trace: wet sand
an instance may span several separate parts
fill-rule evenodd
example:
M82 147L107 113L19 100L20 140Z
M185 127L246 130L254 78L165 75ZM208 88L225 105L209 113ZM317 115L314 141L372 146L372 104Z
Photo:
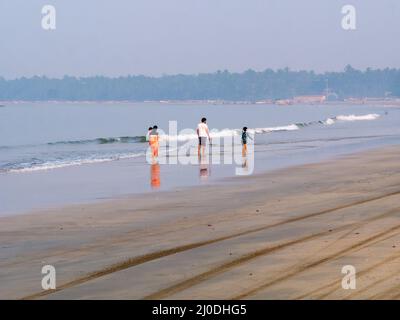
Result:
M320 163L300 166L249 177L234 178L227 184L178 189L168 192L152 193L94 204L73 206L18 216L0 218L0 298L5 299L396 299L400 298L400 147L388 147ZM57 271L57 291L43 291L41 287L41 267L47 264L54 265ZM357 270L355 290L342 290L342 267L346 265L353 265Z

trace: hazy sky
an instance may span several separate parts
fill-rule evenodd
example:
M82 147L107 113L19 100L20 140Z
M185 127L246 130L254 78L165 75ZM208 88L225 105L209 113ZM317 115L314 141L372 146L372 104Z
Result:
M131 74L159 75L164 74L213 72L217 70L243 71L250 68L258 70L283 68L287 66L295 70L304 69L320 71L331 70L342 70L347 63L359 68L371 67L375 68L394 67L400 68L400 0L394 0L0 0L0 76L8 78L37 75L59 77L65 74L78 76L97 75L117 76ZM346 31L341 28L342 5L353 4L357 10L357 31ZM57 11L57 30L46 31L41 28L41 8L47 4L54 5Z

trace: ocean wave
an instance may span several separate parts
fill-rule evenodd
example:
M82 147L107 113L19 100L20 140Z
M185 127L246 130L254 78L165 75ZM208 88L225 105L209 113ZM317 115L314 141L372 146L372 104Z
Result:
M124 136L122 137L113 137L89 139L79 140L70 140L64 141L50 142L46 144L48 145L67 145L88 144L102 144L123 143L139 143L147 141L145 136Z
M271 127L261 128L251 129L248 131L253 132L256 134L262 134L274 132L289 131L299 130L302 125L303 124L290 124L292 125L283 126Z
M352 115L340 115L324 120L315 121L307 122L292 124L287 126L267 128L257 128L252 131L257 134L270 133L276 131L289 131L298 130L302 128L320 124L325 125L332 125L340 121L346 121L350 122L359 121L367 121L379 119L380 115L378 114L355 115L351 114Z
M357 121L376 120L381 116L378 114L352 115L340 115L323 120L299 123L273 127L255 128L253 129L249 128L247 132L255 134L267 134L275 132L290 131L298 130L305 127L321 124L324 125L332 125L339 121L348 121L350 122ZM74 145L97 144L102 145L102 144L146 143L146 136L123 136L121 137L103 137L91 139L58 141L44 144L50 146L65 145ZM160 134L160 138L167 141L185 141L197 139L197 135L193 129L193 133L182 133L178 135L174 135ZM211 130L210 137L215 138L240 135L242 129L224 129L222 130ZM33 147L36 145L26 145L24 146L0 146L0 149L7 149L25 147Z
M32 158L26 162L12 163L0 168L0 172L16 172L21 173L56 169L87 164L100 163L145 156L145 152L133 153L123 151L115 154L109 154L105 155L97 154L86 156L79 158L71 158L51 160L46 159L42 160ZM375 120L379 118L380 114L350 115L340 115L323 120L299 123L291 124L284 126L280 126L248 129L248 133L257 135L270 134L276 132L293 131L316 125L324 125L331 126L338 122L349 122ZM146 142L146 136L124 136L122 137L114 137L78 140L51 142L44 144L49 146L72 145L128 143L142 143ZM197 134L193 131L186 133L182 133L178 135L166 135L160 134L161 139L167 141L176 141L183 142L197 139ZM212 130L210 134L212 138L219 138L233 136L237 136L241 134L241 129L224 129L222 130ZM27 147L35 147L35 145L30 146L0 146L0 149Z
M324 124L328 125L332 125L335 124L336 120L335 122L335 119L331 118L328 118L328 119L324 121Z
M352 114L350 115L339 115L335 117L331 118L329 118L323 122L327 125L332 125L336 123L338 121L346 122L363 121L369 121L378 119L380 116L379 114L375 114L357 115Z
M160 138L161 140L170 141L176 141L181 142L193 140L197 140L198 138L196 131L191 129L192 133L182 133L178 135L170 135L160 134ZM221 130L210 130L210 137L213 138L219 138L223 137L236 136L240 134L241 130L239 129L225 129Z
M18 145L0 146L0 150L15 149L25 148L29 148L41 146L47 146L70 145L78 145L97 144L101 145L104 144L127 143L141 143L146 142L146 136L124 136L122 137L103 137L91 139L74 140L70 140L50 142L39 144L22 145Z
M36 161L15 164L10 168L3 168L0 172L15 173L21 173L52 170L74 166L78 166L82 165L109 162L119 160L136 158L144 155L144 153L132 153L128 154L123 154L106 157L92 157L79 159L75 159L55 160L45 161L41 163L37 163Z
M378 119L381 116L378 114L368 114L366 115L359 115L361 116L353 115L340 115L336 117L337 120L344 121L359 121L374 120Z

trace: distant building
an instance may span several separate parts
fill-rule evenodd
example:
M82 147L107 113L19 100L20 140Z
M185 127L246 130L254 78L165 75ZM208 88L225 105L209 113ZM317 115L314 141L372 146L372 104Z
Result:
M297 104L317 104L322 103L326 101L326 96L324 95L312 95L308 96L300 96L294 97L293 102Z

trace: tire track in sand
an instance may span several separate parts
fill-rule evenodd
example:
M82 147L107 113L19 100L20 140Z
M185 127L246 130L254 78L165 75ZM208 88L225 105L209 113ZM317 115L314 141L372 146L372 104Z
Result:
M147 300L154 300L161 299L189 288L202 282L212 277L227 271L239 265L254 259L271 253L284 248L321 237L329 234L330 235L350 228L359 227L363 225L398 212L399 208L395 208L383 213L378 216L376 216L361 222L356 222L333 229L310 235L300 238L282 243L275 246L271 246L243 255L236 259L220 265L212 269L187 279L149 295L143 298ZM370 241L373 241L373 238L369 238ZM400 228L399 224L398 228Z
M252 295L271 286L275 284L283 281L293 276L310 269L332 260L336 259L348 253L365 246L392 232L400 230L400 224L388 229L357 243L350 246L337 252L327 256L321 259L318 259L308 263L296 266L291 270L282 275L282 276L264 283L263 284L252 289L246 291L239 295L232 297L233 300L242 299Z
M387 263L397 260L400 256L395 255L385 259L382 261L364 271L359 272L356 274L361 275L362 275L373 270L374 269ZM400 232L396 232L398 233L391 234L369 243L368 246L370 246L374 245L375 244L380 243L386 240L400 235ZM317 299L323 299L325 298L337 290L338 289L333 289L330 291L322 294L318 296L317 295ZM359 293L367 291L368 289L364 288L360 290L358 290L347 297L345 298L348 299L352 299L353 297L358 295ZM356 252L363 249L367 246L363 246L354 251L355 252ZM377 283L374 284L369 286L367 286L372 288L373 286L377 284ZM387 277L390 278L390 276Z
M336 280L316 289L295 297L293 300L299 300L309 298L313 295L317 295L315 298L319 300L325 298L339 289L341 289L340 283L341 283L340 279ZM396 254L398 255L393 255L367 268L362 270L357 273L358 277L360 277L386 264L394 261L400 259L400 255ZM384 280L386 280L393 276L391 273L390 275L382 279L380 279L361 289L357 289L357 291L345 297L346 300L351 299L357 296L361 293L365 292L379 283ZM329 291L325 291L329 289Z
M123 270L148 262L189 250L223 241L276 227L295 222L323 215L344 209L383 199L392 196L399 195L400 191L397 190L392 192L342 205L332 208L288 219L274 223L236 233L208 240L198 242L163 250L139 256L133 257L121 262L112 265L100 270L92 272L86 275L58 286L55 290L50 290L38 292L21 298L23 300L35 299L41 297L46 296L89 281Z

